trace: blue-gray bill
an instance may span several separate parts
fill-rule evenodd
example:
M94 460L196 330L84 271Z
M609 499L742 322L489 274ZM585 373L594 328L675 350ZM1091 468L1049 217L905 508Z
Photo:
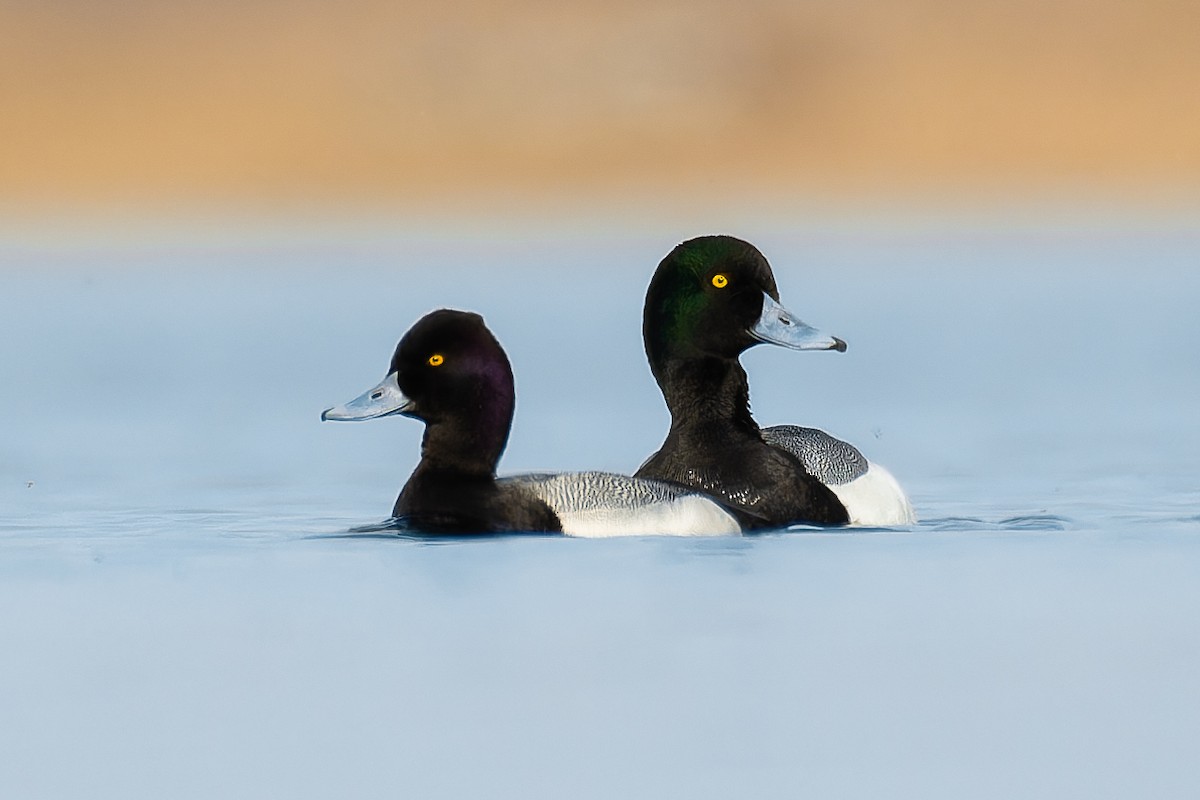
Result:
M327 409L321 415L322 421L361 421L396 414L403 414L410 410L411 402L399 388L396 373L392 373L377 385L361 395L345 404Z
M829 335L804 323L796 316L764 292L762 311L758 320L749 330L750 335L762 342L773 344L797 350L833 350L844 352L848 346L843 340Z

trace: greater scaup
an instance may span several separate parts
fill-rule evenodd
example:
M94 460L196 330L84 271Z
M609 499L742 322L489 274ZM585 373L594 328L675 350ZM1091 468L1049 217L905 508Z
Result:
M598 472L524 475L496 479L496 466L508 440L515 403L513 374L505 352L478 314L442 309L424 316L406 333L397 346L385 380L356 399L322 413L322 421L357 421L398 414L425 422L420 461L398 497L391 513L408 527L424 533L445 534L519 532L559 532L576 536L607 536L649 534L704 535L741 532L737 513L697 491L669 483Z
M846 350L845 342L806 325L780 304L775 280L768 262L752 244L729 236L703 236L680 244L662 260L649 285L644 306L643 338L650 367L671 412L671 427L662 447L637 470L636 477L663 479L702 489L731 506L755 515L771 528L800 522L824 525L900 525L915 522L915 514L902 489L889 473L866 459L856 448L816 429L782 426L761 430L750 413L747 377L737 358L749 347L765 342L799 350Z

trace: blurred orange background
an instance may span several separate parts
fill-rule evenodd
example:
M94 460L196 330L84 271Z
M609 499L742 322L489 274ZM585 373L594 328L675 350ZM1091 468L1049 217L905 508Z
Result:
M1200 4L1192 0L808 0L804 2L491 1L219 0L200 2L0 0L0 212L28 214L119 208L152 211L236 207L261 210L336 207L500 209L514 202L551 205L566 198L630 208L666 203L705 204L759 198L851 200L907 193L980 196L1045 192L1171 202L1196 200L1200 177Z

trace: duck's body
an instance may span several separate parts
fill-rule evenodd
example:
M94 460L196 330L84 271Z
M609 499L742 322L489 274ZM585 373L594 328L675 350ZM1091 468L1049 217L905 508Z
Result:
M516 476L497 480L496 466L506 444L515 407L515 392L511 368L505 353L478 315L441 309L419 320L398 344L387 378L352 402L323 412L322 420L362 420L399 413L426 422L420 461L393 506L393 515L414 530L432 534L516 533L561 533L580 536L651 534L699 535L736 533L742 531L736 516L705 495L686 488L603 473Z
M749 412L746 375L736 360L702 358L670 364L663 370L663 381L671 390L672 425L663 446L636 471L636 477L664 479L699 489L757 518L756 527L776 527L797 522L831 525L846 524L850 519L835 494L808 472L797 456L767 444Z
M564 533L572 536L588 538L646 535L700 536L739 533L743 529L734 514L714 502L706 495L676 484L602 472L527 474L498 479L499 486L517 488L534 496L554 512Z
M755 247L730 236L696 238L677 246L660 264L647 291L643 329L647 358L672 416L671 428L661 448L642 465L636 476L669 480L695 487L758 519L760 527L781 527L798 523L825 525L882 525L912 522L911 506L891 475L865 461L855 448L831 438L797 434L791 425L763 432L750 414L747 377L738 360L741 352L762 341L795 349L846 350L845 342L809 327L781 306L771 267ZM907 508L907 517L893 510ZM883 517L876 507L890 510Z
M762 428L762 437L769 446L793 455L804 464L806 471L832 491L846 510L851 525L878 527L910 525L916 523L916 515L911 503L899 483L889 471L866 458L857 448L818 429L787 425Z

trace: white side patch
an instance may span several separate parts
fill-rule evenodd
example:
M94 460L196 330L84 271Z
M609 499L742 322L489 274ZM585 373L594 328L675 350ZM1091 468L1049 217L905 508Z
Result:
M876 464L869 462L867 472L849 483L829 486L846 508L852 525L874 527L905 526L915 524L917 520L915 512L909 500L897 481L887 470Z
M500 479L523 487L546 503L558 516L566 535L589 538L650 535L699 536L738 534L742 531L735 518L715 501L686 488L665 482L599 472L518 475Z
M689 495L673 500L632 508L602 507L578 510L557 510L566 535L584 538L594 538L647 535L704 536L738 534L742 529L731 515L705 498Z

